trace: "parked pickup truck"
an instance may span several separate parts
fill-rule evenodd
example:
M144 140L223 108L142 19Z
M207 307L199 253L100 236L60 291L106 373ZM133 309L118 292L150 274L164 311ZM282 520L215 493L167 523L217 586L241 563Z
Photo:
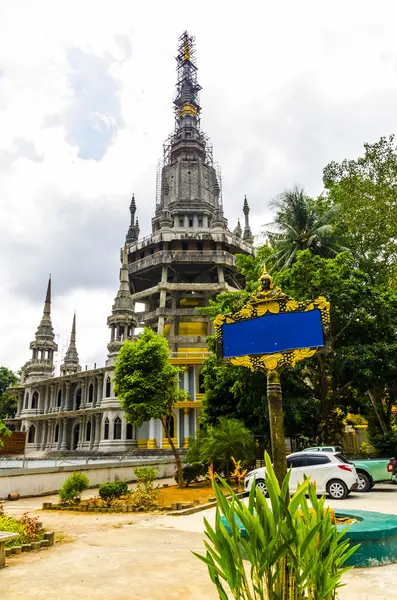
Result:
M355 491L366 492L373 488L376 483L392 481L396 483L397 477L397 460L393 458L391 459L355 459L349 461L355 466L358 476L358 485ZM341 448L338 446L318 446L305 449L304 451L314 451L341 452Z

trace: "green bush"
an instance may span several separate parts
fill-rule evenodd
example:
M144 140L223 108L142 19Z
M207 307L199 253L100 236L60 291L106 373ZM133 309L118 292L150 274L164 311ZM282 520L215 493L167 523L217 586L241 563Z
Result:
M182 469L183 479L186 487L193 481L206 474L208 467L208 465L204 463L194 463L190 464L185 464ZM175 477L176 482L178 483L177 473Z
M243 422L238 420L224 417L220 417L217 425L208 428L205 434L200 434L200 443L201 461L215 464L214 467L218 472L222 470L227 477L232 466L232 457L245 463L249 463L254 459L255 453L255 445L253 433L245 426Z
M138 488L147 489L152 489L153 482L156 478L159 469L147 467L142 467L134 469L138 484Z
M128 492L128 484L124 481L117 481L119 482L107 483L101 484L99 488L99 495L102 499L107 501L118 498Z
M62 502L76 502L80 500L80 496L82 491L86 490L89 486L89 480L87 476L82 473L78 472L73 472L65 481L59 493L59 496Z
M207 565L212 582L216 585L219 598L230 598L223 585L231 590L232 597L239 600L297 599L318 600L335 600L341 577L348 569L342 566L358 547L350 548L349 540L344 538L346 529L340 533L332 522L330 512L324 508L325 498L317 499L315 486L308 479L303 482L293 496L289 496L289 472L280 488L269 457L266 453L266 484L270 502L270 507L263 493L252 485L247 505L235 495L229 486L221 480L231 498L227 500L219 484L213 486L217 501L217 511L214 529L204 518L207 539L204 543L207 551L205 556L194 553Z
M3 513L0 516L0 531L11 533L16 533L18 537L7 542L5 546L9 547L23 544L38 540L43 539L44 530L42 528L38 517L29 517L26 512L19 520L13 517L7 516Z

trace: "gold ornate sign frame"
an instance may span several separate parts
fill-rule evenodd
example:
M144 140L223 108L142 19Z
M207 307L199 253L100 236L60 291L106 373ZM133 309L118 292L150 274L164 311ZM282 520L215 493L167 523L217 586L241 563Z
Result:
M215 336L217 341L218 353L222 354L223 339L222 334L222 325L263 316L267 313L274 314L293 312L305 312L318 309L321 315L321 321L326 345L329 338L330 324L330 304L325 297L321 296L314 300L299 302L283 293L280 288L275 285L265 266L261 273L257 290L252 293L251 298L240 311L233 314L220 314L214 319ZM272 371L295 367L297 362L312 356L319 350L315 348L303 348L263 355L246 355L230 359L233 365L249 367L251 371L259 370Z

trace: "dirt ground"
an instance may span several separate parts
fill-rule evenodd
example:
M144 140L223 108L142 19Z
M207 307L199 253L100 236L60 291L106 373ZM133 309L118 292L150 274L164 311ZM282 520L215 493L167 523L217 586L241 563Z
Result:
M45 512L39 510L43 501L56 501L54 497L34 498L5 503L6 513L19 515L27 511L40 517L46 527L57 531L58 545L47 550L8 559L8 567L0 572L0 600L69 600L74 597L90 600L165 600L214 600L218 598L205 567L190 551L203 552L203 515L211 522L214 517L214 509L184 517L167 516L163 513L147 515L142 514ZM340 590L339 600L395 600L397 596L397 564L384 567L353 570L343 578L347 586ZM354 494L343 502L331 503L333 507L375 510L397 514L397 486L376 486L369 494ZM89 489L88 495L96 493Z

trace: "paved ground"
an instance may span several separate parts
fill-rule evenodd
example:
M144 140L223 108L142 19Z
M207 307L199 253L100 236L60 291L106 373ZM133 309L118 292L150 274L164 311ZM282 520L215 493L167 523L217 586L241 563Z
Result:
M214 516L214 509L186 517L168 517L164 515L107 514L39 513L46 526L57 530L59 543L56 548L8 560L9 567L0 573L0 600L22 599L31 600L68 600L72 597L84 598L84 600L150 600L216 600L217 596L209 579L205 566L191 554L191 550L202 552L203 514L211 521ZM352 571L343 579L347 586L340 591L340 600L395 600L397 596L397 564L386 567ZM397 486L385 485L376 487L368 494L356 494L341 502L329 503L336 507L356 508L397 514ZM43 500L51 501L51 497L26 499L6 504L7 513L21 514L26 511L33 513L39 509Z

